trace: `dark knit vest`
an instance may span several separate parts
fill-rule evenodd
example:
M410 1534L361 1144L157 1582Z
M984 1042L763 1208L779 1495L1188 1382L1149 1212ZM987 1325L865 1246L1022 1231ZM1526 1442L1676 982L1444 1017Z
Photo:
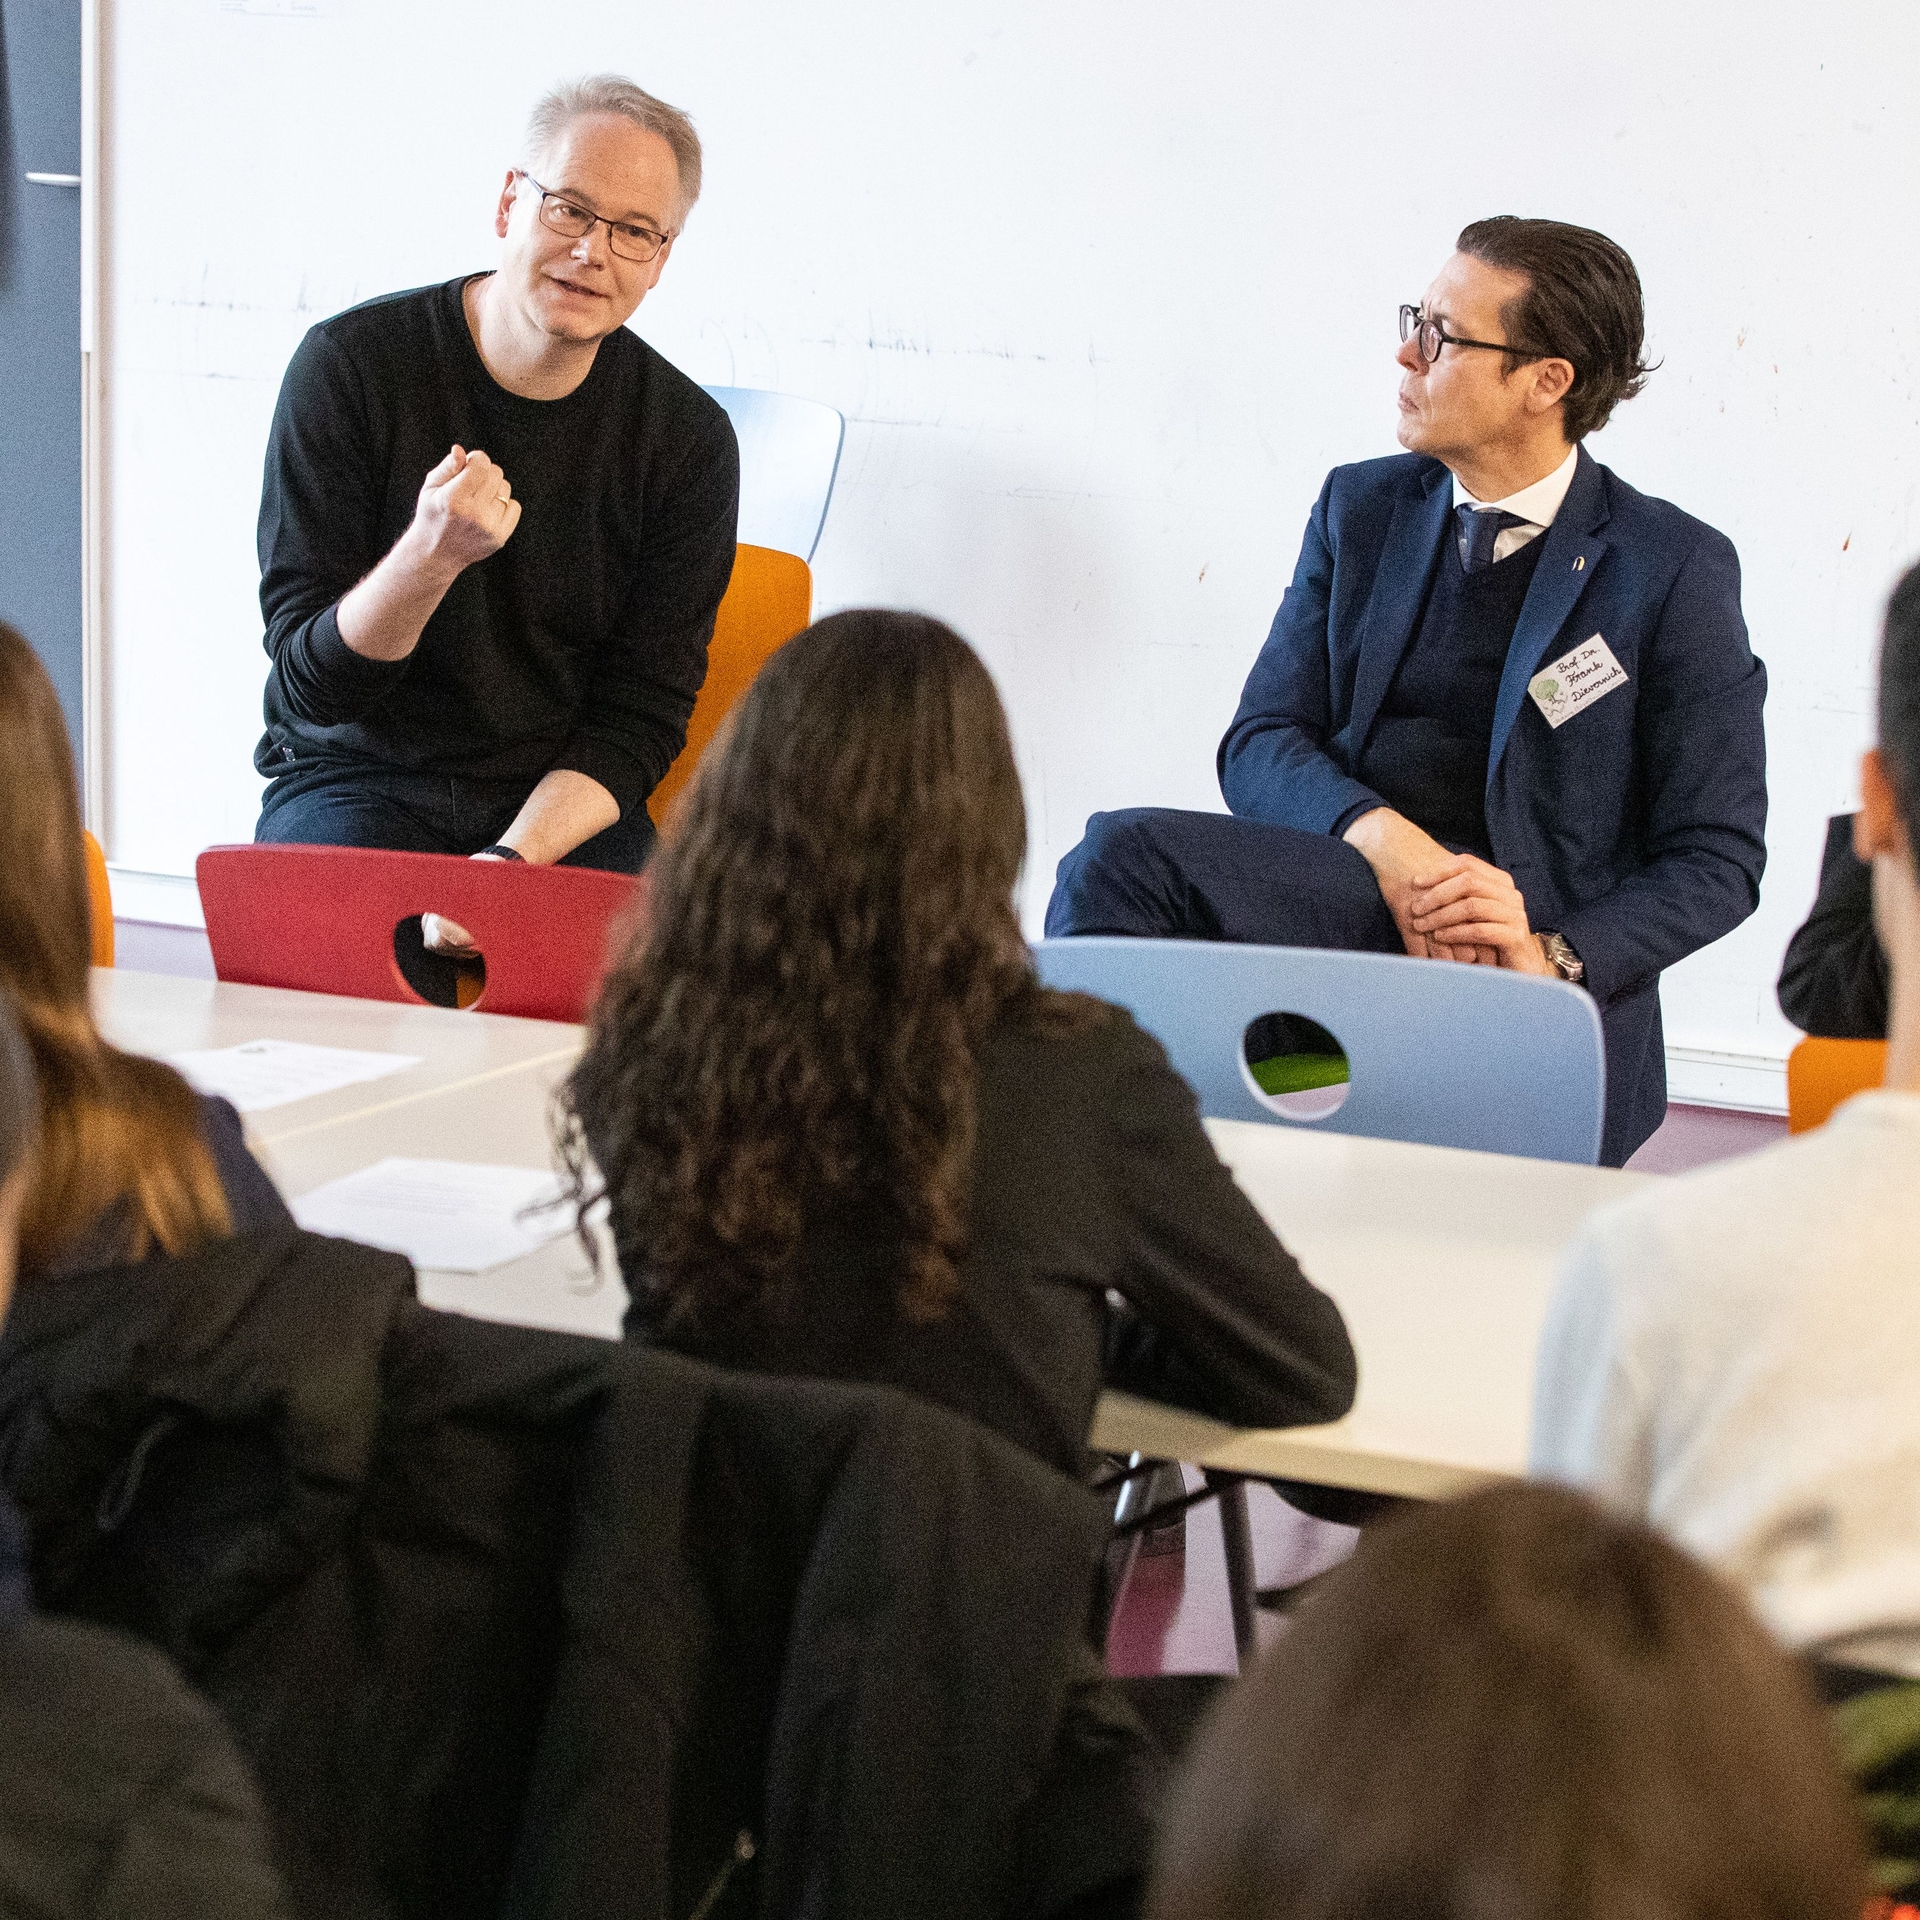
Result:
M1508 650L1546 538L1541 534L1517 552L1471 576L1464 571L1455 538L1446 539L1411 639L1364 746L1355 775L1398 811L1444 844L1490 858L1484 803L1495 706Z

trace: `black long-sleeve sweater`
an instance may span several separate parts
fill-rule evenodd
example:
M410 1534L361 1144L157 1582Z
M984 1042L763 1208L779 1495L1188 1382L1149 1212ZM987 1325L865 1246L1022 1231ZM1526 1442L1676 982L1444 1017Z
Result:
M269 778L312 763L396 767L533 786L551 768L576 769L603 784L627 814L642 803L680 751L735 554L739 453L724 410L629 330L603 339L589 375L571 395L544 403L509 394L488 375L464 319L463 279L370 301L311 328L285 373L267 452L258 537L269 671L256 767ZM392 547L412 519L422 481L456 443L498 461L524 511L504 548L460 574L405 660L387 663L353 654L339 635L336 604Z

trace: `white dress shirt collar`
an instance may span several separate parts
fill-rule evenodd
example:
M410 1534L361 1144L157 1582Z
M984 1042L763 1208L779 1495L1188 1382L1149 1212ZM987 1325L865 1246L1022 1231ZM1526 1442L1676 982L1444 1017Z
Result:
M1536 527L1545 528L1552 524L1570 488L1577 466L1578 450L1571 449L1562 463L1545 477L1500 500L1482 502L1465 489L1456 474L1453 478L1453 500L1455 505L1466 504L1478 509L1498 509L1515 515Z

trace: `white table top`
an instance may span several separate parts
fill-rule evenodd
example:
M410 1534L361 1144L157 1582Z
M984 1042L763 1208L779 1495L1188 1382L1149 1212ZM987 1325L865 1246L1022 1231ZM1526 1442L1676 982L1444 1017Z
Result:
M1361 1363L1357 1405L1342 1421L1316 1428L1245 1432L1114 1393L1103 1397L1093 1435L1095 1446L1115 1452L1137 1451L1218 1468L1421 1497L1438 1497L1524 1470L1534 1356L1560 1250L1587 1212L1656 1176L1214 1119L1207 1130L1240 1184L1312 1278L1339 1302Z
M581 1044L581 1030L571 1025L410 1004L385 1002L112 969L96 969L91 977L94 1013L108 1039L125 1049L152 1055L227 1047L263 1038L419 1056L419 1063L381 1078L248 1116L249 1139L271 1143L387 1108L407 1106L422 1096L457 1086L471 1086L534 1064L571 1061Z
M1208 1121L1209 1132L1240 1183L1312 1277L1340 1303L1360 1357L1359 1400L1347 1418L1322 1428L1244 1432L1114 1393L1102 1397L1093 1444L1250 1473L1433 1498L1524 1469L1533 1357L1559 1251L1591 1208L1635 1189L1651 1176L1242 1122ZM392 1154L529 1167L550 1164L549 1101L580 1047L580 1028L487 1015L116 972L96 973L96 1008L116 1043L152 1054L266 1037L419 1053L423 1064L394 1076L249 1117L249 1139L290 1197ZM616 1338L627 1297L608 1256L598 1283L572 1235L481 1276L421 1273L420 1296L431 1304L483 1317Z

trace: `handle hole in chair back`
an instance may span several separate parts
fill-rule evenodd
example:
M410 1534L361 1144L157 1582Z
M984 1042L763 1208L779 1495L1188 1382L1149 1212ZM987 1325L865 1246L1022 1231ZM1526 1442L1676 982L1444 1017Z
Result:
M1350 1061L1338 1038L1317 1021L1297 1012L1274 1011L1256 1016L1245 1028L1242 1043L1243 1072L1254 1097L1287 1120L1312 1123L1329 1118L1344 1105L1351 1089Z
M1280 1055L1297 1079L1310 1073L1299 1056L1325 1052L1309 1071L1338 1086L1336 1052L1346 1064L1345 1098L1313 1121L1326 1131L1595 1164L1601 1140L1605 1079L1600 1022L1590 997L1577 987L1501 970L1390 955L1233 944L1093 936L1042 941L1035 951L1040 977L1051 988L1083 991L1127 1008L1159 1040L1209 1116L1290 1125L1301 1117L1259 1086L1248 1047L1269 1044L1277 1009L1310 1041L1316 1028L1330 1046L1287 1044Z
M1788 1121L1790 1134L1804 1133L1822 1126L1836 1108L1854 1094L1880 1087L1885 1079L1887 1048L1885 1041L1807 1037L1792 1049L1787 1061Z
M476 947L457 956L428 949L423 914L412 914L401 920L393 930L392 939L396 968L414 995L430 1004L463 1009L478 1005L487 986L485 953Z
M419 916L438 912L468 930L484 958L479 991L440 1004L472 1004L488 1012L575 1023L586 1018L611 950L640 897L640 882L630 876L588 869L473 861L453 856L298 845L245 845L210 848L195 866L216 973L221 980L402 1002L434 998L411 983L397 949L419 941ZM421 956L456 969L470 965Z

